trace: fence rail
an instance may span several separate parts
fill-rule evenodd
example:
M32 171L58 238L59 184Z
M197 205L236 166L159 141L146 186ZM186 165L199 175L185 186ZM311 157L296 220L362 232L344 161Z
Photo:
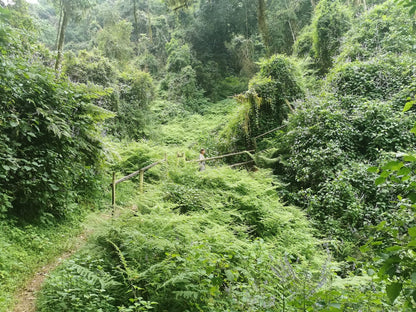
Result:
M231 156L239 155L248 153L249 152L253 152L256 150L247 150L249 151L244 151L233 153L223 155L212 157L201 159L195 160L191 160L188 162L200 162L213 160L220 159Z
M114 214L116 205L116 185L140 174L140 193L143 193L144 179L144 172L149 169L164 162L167 162L167 155L165 155L165 158L142 168L128 175L116 180L116 174L117 173L113 172L111 185L112 191L112 209L113 209L112 213ZM242 151L208 158L188 161L189 162L199 162L220 159L231 156L239 155L252 152L256 150L250 150L246 151ZM234 167L251 163L254 161L252 160L249 161L230 165L230 167ZM179 154L176 156L181 158L185 156L184 152L183 154Z
M149 169L157 165L167 161L166 155L165 154L165 159L157 161L134 172L122 178L117 180L115 178L116 174L114 171L111 185L112 189L112 204L113 214L114 214L116 203L116 185L131 178L135 176L140 175L140 193L143 193L144 177L144 172Z

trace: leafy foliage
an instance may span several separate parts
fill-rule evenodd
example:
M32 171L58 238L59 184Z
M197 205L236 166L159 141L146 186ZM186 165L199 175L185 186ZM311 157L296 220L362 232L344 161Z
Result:
M342 43L341 52L336 61L341 64L345 62L359 60L364 61L372 58L376 55L391 55L411 52L414 53L415 38L414 34L415 30L414 25L415 21L404 9L393 1L387 1L384 3L376 6L366 14L363 15L354 22L350 31L346 34L344 42Z
M332 58L337 54L343 34L349 29L351 19L349 10L340 1L329 1L323 0L318 3L312 23L313 31L313 49L317 62L318 67L321 73L326 74L332 65Z
M1 157L2 165L0 169L2 196L5 200L1 205L2 212L11 212L29 218L44 213L50 213L57 216L65 216L67 205L83 195L92 196L97 190L97 177L99 176L101 159L101 144L98 124L110 115L93 104L96 96L88 92L88 88L78 87L64 81L56 81L52 72L34 60L26 60L21 52L6 48L9 36L5 36L6 43L0 47L2 54L5 58L0 65L1 94L0 123L0 131L1 145L6 148Z
M379 177L375 180L375 184L382 188L386 184L400 185L403 189L396 201L398 208L394 213L394 217L390 219L384 220L374 227L374 234L367 243L367 244L360 249L364 252L372 251L373 255L371 268L377 270L377 274L379 279L386 282L386 286L385 290L392 306L397 301L404 301L404 308L413 309L416 304L414 286L415 282L414 265L414 254L416 243L416 225L414 221L416 196L415 195L416 186L415 177L415 164L416 158L414 153L400 153L396 155L396 159L383 164L380 168L372 167L367 170L379 173ZM405 106L404 111L407 111L413 107L414 101L408 101ZM411 132L415 133L413 128Z
M65 55L64 67L63 72L74 82L87 84L88 83L92 83L106 87L110 86L114 81L116 77L116 72L114 66L110 63L108 58L102 57L94 53L91 53L84 50L79 52L77 56L73 53L69 53Z
M110 274L104 271L103 266L103 260L95 260L88 256L73 260L69 260L64 267L60 268L59 274L49 280L47 285L44 289L38 304L38 310L43 312L52 311L64 311L69 309L72 311L118 311L112 304L115 300L112 296L112 290L119 285ZM78 275L78 279L73 277ZM65 286L62 290L63 284Z
M285 265L296 271L301 268L310 266L318 279L320 273L314 269L321 259L316 250L316 241L303 215L299 210L279 204L276 193L271 185L271 179L267 172L250 174L225 168L198 173L194 165L189 164L182 167L170 166L167 178L158 182L159 186L151 186L144 201L137 202L138 211L136 215L127 214L107 227L94 242L94 257L89 260L82 256L69 263L51 279L42 294L45 309L61 309L57 297L60 292L73 293L73 304L65 307L77 311L77 303L83 301L85 309L96 301L86 302L82 294L112 295L103 301L114 306L107 311L112 311L117 306L123 306L127 309L133 309L135 302L145 311L150 310L161 311L165 310L176 311L199 309L206 311L230 310L237 311L255 311L265 306L273 309L287 304L278 299L284 289L274 287L279 278L270 267L272 263L276 268ZM114 289L110 284L101 290L101 283L95 282L97 273L88 263L100 261L103 270L100 279L110 274L119 285ZM300 291L295 284L292 290ZM96 309L102 306L94 303ZM77 287L69 286L76 282Z
M371 99L379 98L380 99L388 99L393 96L412 82L415 76L415 65L413 62L413 57L407 56L398 57L394 55L389 56L378 56L367 61L356 61L343 64L339 66L335 67L328 78L328 82L333 91L339 94L356 96Z
M304 91L303 82L301 77L299 68L295 62L291 59L282 55L275 55L270 58L263 60L260 64L260 71L249 83L249 90L246 92L237 96L237 100L242 104L240 109L224 134L233 145L237 145L252 147L253 145L252 138L274 128L282 123L287 116L291 108L289 102L304 97Z
M303 206L313 218L317 220L317 226L327 233L336 237L359 239L363 238L363 227L367 224L375 224L381 221L379 215L390 208L389 202L399 190L387 189L379 189L373 185L374 176L366 171L369 161L377 161L387 156L382 152L404 150L416 143L410 135L402 136L398 135L412 123L411 117L405 118L397 111L392 103L369 102L365 105L353 105L349 108L339 100L317 99L298 109L291 117L287 125L287 130L276 137L277 149L272 156L275 160L274 171L286 185L281 191L290 202ZM359 231L361 237L357 236Z
M103 53L107 57L111 59L115 58L123 64L127 62L132 55L133 51L130 42L130 38L133 27L129 22L125 21L121 21L117 23L112 25L111 24L104 28L98 35L97 39L98 43L98 47Z

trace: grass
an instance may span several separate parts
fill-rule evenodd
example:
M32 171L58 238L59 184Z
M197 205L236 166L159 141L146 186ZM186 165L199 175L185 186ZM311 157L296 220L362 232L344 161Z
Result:
M58 223L44 225L40 224L34 224L20 225L7 219L0 222L0 312L10 311L14 303L15 297L15 293L27 283L41 267L45 266L63 253L76 248L81 233L93 231L103 219L103 212L92 212L88 214L83 214L77 218Z
M235 311L254 311L260 307L259 298L268 305L272 305L276 290L273 285L279 283L279 279L270 268L271 263L280 264L286 256L301 266L317 270L322 262L322 254L319 250L319 241L313 238L313 231L302 213L295 208L282 206L273 186L270 172L263 170L253 173L225 168L210 168L201 173L193 163L172 163L155 168L152 177L154 183L147 182L144 194L138 194L137 181L122 182L117 190L119 206L135 206L135 212L129 211L124 212L112 222L100 227L84 249L52 274L41 294L38 306L41 312L58 311L117 311L117 307L125 306L121 311L147 311L150 305L154 311L196 311L198 306L205 311L225 311L229 308ZM131 162L125 162L126 166L131 166Z
M236 109L237 105L234 99L228 99L208 105L198 113L191 113L187 112L172 117L172 119L161 124L151 130L151 138L154 142L168 146L173 146L192 149L198 151L202 144L209 151L216 146L219 131L228 121L232 113ZM157 107L159 115L160 106Z
M0 312L8 311L13 302L13 296L16 290L22 287L31 278L38 268L44 265L63 252L70 249L74 243L77 236L81 233L82 229L79 222L69 222L53 226L35 225L17 225L9 221L1 221L0 226L0 247L1 251L0 258Z

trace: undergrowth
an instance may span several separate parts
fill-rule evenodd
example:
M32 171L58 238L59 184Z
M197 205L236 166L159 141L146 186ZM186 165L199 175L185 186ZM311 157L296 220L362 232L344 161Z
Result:
M71 249L76 237L82 230L79 219L75 219L62 223L57 223L45 225L35 224L22 225L12 221L0 220L0 312L6 312L13 303L14 292L21 288L28 279L42 266L46 264L66 250Z
M252 173L226 168L211 168L199 173L196 163L172 163L152 168L154 183L147 183L144 195L137 192L137 183L131 182L117 192L129 192L135 209L126 211L118 218L108 222L96 234L84 250L53 273L40 294L38 308L40 312L60 311L208 311L357 311L366 307L368 311L379 311L384 308L384 294L372 281L365 271L353 278L339 278L340 265L332 261L326 243L313 238L314 232L304 215L299 209L281 204L276 191L277 183L266 169ZM120 194L120 198L127 198L126 194Z
M214 169L198 172L196 164L182 163L159 168L160 179L157 184L146 184L146 192L142 195L135 193L137 211L127 213L107 224L82 253L66 263L51 276L41 294L38 307L40 311L150 311L276 311L289 302L296 302L297 290L302 286L285 273L287 267L291 267L293 274L309 271L308 279L319 280L331 270L322 273L323 263L327 262L320 242L313 237L313 232L302 212L295 208L282 206L277 197L273 180L268 170L251 173L224 168Z

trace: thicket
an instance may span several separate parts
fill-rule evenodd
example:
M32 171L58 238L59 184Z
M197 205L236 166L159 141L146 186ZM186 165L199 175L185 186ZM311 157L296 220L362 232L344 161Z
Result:
M249 90L235 97L241 105L233 118L227 127L225 127L222 133L226 143L221 149L237 149L241 146L245 146L249 149L257 146L254 137L280 125L287 117L289 113L293 108L290 103L296 100L304 97L305 90L299 64L292 59L283 55L275 55L269 58L263 59L259 64L260 68L259 73L252 78L249 83Z
M275 174L284 185L278 190L285 200L304 209L325 236L333 239L333 251L342 259L358 253L357 246L366 243L373 233L371 227L383 221L389 224L408 224L398 202L398 196L406 196L411 183L405 179L400 183L374 184L377 176L366 169L389 161L398 152L412 151L416 143L413 134L409 132L414 122L414 111L402 113L407 97L414 97L414 30L407 25L414 23L405 10L390 2L375 7L356 21L345 37L341 49L340 56L335 59L335 65L329 72L318 95L308 96L305 100L296 103L296 110L289 115L284 128L262 144L270 149L256 158L258 164L273 168ZM395 37L407 38L399 43L395 41ZM374 31L376 36L367 36L367 31ZM403 42L409 43L405 49ZM394 17L401 16L403 20Z
M156 170L157 185L147 185L146 197L136 201L137 210L135 214L129 213L115 221L96 237L89 249L88 256L82 254L66 264L54 274L45 287L40 298L39 311L46 311L71 309L71 311L96 311L100 308L107 311L183 311L187 310L220 311L251 311L268 310L284 306L296 305L301 295L302 283L303 273L309 270L311 279L318 284L329 272L322 273L320 266L324 258L320 251L319 242L311 236L313 232L302 213L295 208L282 206L279 202L271 177L267 172L250 173L223 168L199 173L196 165L184 164L180 166L172 165ZM305 297L312 296L313 290L308 288ZM285 269L293 270L290 274Z
M34 48L33 23L18 13L1 10L0 33L1 58L0 159L0 215L40 216L43 224L57 216L66 216L75 206L70 203L94 198L103 185L100 175L103 156L100 138L103 133L138 140L149 137L194 157L200 147L207 147L210 155L223 151L257 148L263 151L252 156L257 165L273 168L274 178L262 171L252 174L223 169L198 173L196 166L170 167L162 166L147 173L149 193L132 204L126 193L117 198L119 204L131 204L139 210L111 223L92 243L90 250L68 262L50 280L43 292L39 306L41 310L98 311L195 310L208 311L338 310L349 311L411 310L415 306L414 275L414 211L413 150L416 138L407 131L413 124L413 108L403 116L401 111L407 99L415 96L414 21L403 8L390 1L361 13L367 2L355 3L353 8L336 1L304 2L269 1L267 11L262 13L256 1L167 1L171 8L161 1L120 1L110 4L101 0L84 21L68 28L67 47L74 52L67 54L60 80L43 65L54 64L51 55L45 48ZM163 157L154 153L155 145L134 144L111 169L128 173ZM345 262L339 265L323 260L312 234L324 237L329 251ZM231 99L211 106L205 97L217 99L241 92L249 80L248 91L236 97L241 103L234 118L227 123L235 102ZM53 41L45 36L57 15L43 3L39 16L44 17L43 40L51 46ZM369 242L363 250L374 256L374 266L354 261L360 245ZM319 232L312 231L302 212L279 204L279 196L288 203L302 207ZM297 57L306 56L306 61L278 54L256 62L268 52L291 52L294 40ZM253 141L254 137L279 126L282 130ZM137 189L134 182L127 182L122 188ZM105 109L116 113L115 119L104 121L110 114ZM0 276L6 276L8 268L0 268ZM315 81L314 70L324 79ZM176 156L172 163L182 163Z
M0 67L1 94L0 117L0 143L2 148L0 173L1 179L1 215L8 213L29 219L43 215L64 216L68 211L70 203L93 197L100 189L100 175L103 156L102 151L100 122L111 115L94 104L97 96L85 87L74 85L64 80L57 80L54 73L42 64L41 50L32 47L30 29L20 30L7 23L8 18L17 18L13 13L1 8L2 21L0 25L2 36L0 49L2 60ZM20 42L27 42L26 47Z

